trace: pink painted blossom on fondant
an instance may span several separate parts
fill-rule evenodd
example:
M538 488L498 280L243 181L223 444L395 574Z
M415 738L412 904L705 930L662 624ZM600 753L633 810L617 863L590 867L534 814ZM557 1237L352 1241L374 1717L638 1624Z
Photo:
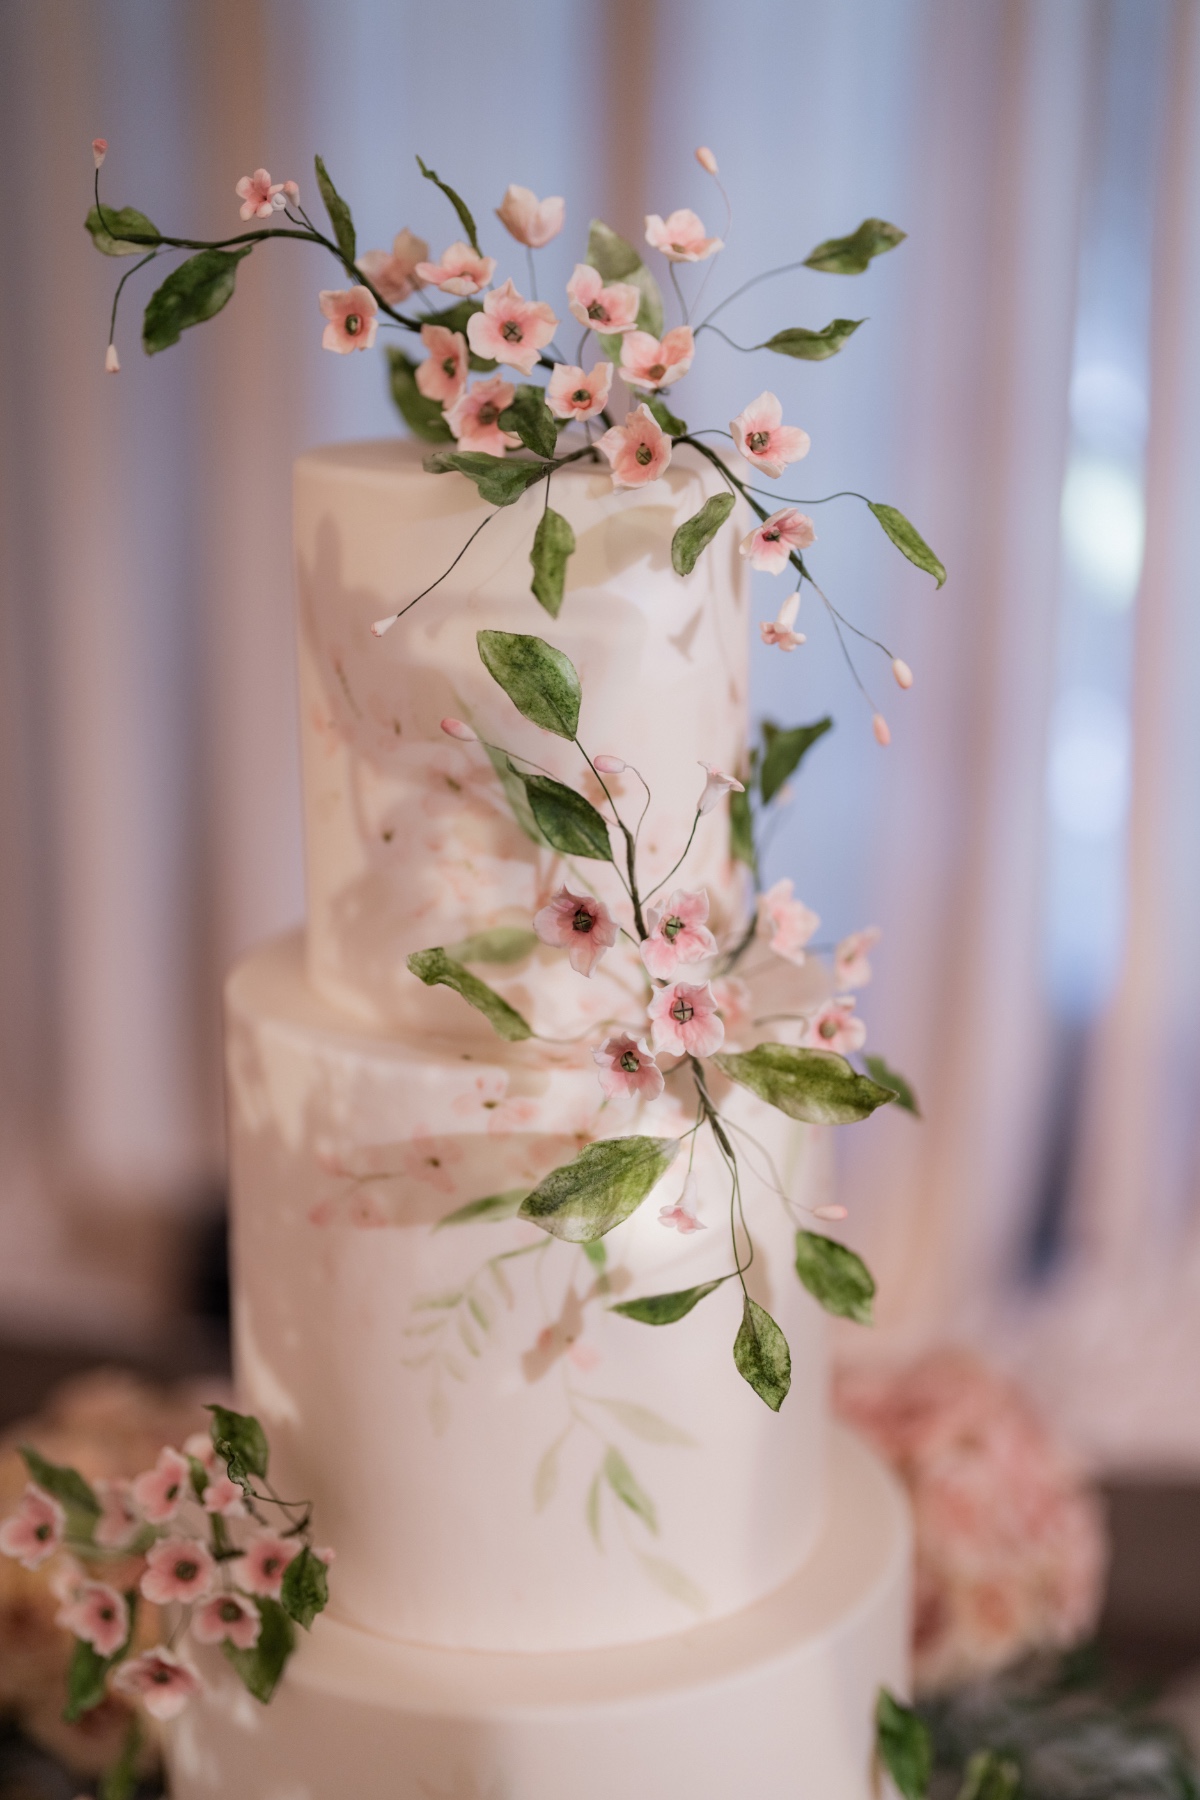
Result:
M634 488L655 481L663 474L671 459L671 442L643 403L627 415L623 425L611 427L597 442L596 446L610 461L614 488Z
M782 425L782 404L772 392L764 391L730 422L730 430L738 450L757 471L777 479L786 466L802 458L809 451L811 439L804 429Z
M450 407L460 398L466 386L468 370L468 353L466 340L462 333L452 331L442 326L427 324L421 328L421 339L429 355L417 368L415 378L418 389L425 397L442 403L443 407Z
M806 1047L837 1052L844 1056L861 1049L866 1037L865 1023L855 1015L855 998L851 994L829 1000L808 1020L802 1041Z
M511 235L519 242L531 248L542 248L562 230L565 217L565 199L559 195L540 201L529 188L510 183L495 214Z
M322 290L319 295L320 310L327 321L322 336L322 347L335 353L344 354L369 348L374 344L378 325L376 301L367 288L357 285L344 290Z
M759 897L758 909L759 927L766 932L770 949L799 967L806 961L805 947L820 924L819 916L794 897L794 885L792 879L784 878L777 882Z
M299 1551L300 1546L296 1539L285 1539L269 1532L263 1532L251 1540L236 1566L236 1579L240 1587L257 1596L278 1599L285 1570Z
M871 980L871 971L868 959L870 952L880 940L881 930L873 925L848 935L837 944L834 955L834 976L840 989L854 989L865 985Z
M391 251L367 250L357 258L357 265L383 300L392 306L399 305L423 284L417 274L418 265L428 259L429 245L406 228L396 234Z
M703 1221L698 1217L698 1179L694 1171L688 1173L681 1193L677 1201L660 1208L658 1216L660 1224L667 1228L675 1229L683 1236L706 1228Z
M599 1083L605 1095L610 1099L633 1097L648 1100L656 1099L663 1090L664 1079L646 1043L626 1033L617 1033L591 1052L597 1066Z
M542 942L553 947L566 948L572 968L582 975L590 977L598 961L617 940L618 928L616 921L605 904L593 896L573 894L564 884L533 917L533 928Z
M462 296L473 295L488 286L494 274L496 263L494 258L482 256L461 240L450 245L437 262L423 260L417 263L414 273L422 284L435 286L446 292Z
M709 898L705 889L691 891L678 889L661 908L650 908L646 921L649 934L639 947L643 962L652 977L661 980L669 980L680 964L692 964L717 953L716 941L706 923L709 911Z
M605 335L623 334L635 329L641 296L637 286L624 283L605 284L597 270L586 264L577 264L566 287L570 312L581 324Z
M235 194L242 202L239 215L245 222L256 217L262 219L270 218L274 212L282 210L286 203L283 183L273 183L267 170L260 168L251 175L240 178L235 187Z
M716 767L702 761L700 765L706 772L706 781L697 805L697 811L702 815L710 813L731 792L745 792L744 784Z
M173 1518L188 1492L189 1482L189 1465L186 1457L170 1446L160 1452L154 1468L139 1475L132 1481L132 1496L143 1517L153 1524L164 1524Z
M795 631L794 626L800 603L800 594L797 588L783 603L775 620L760 622L760 634L764 644L789 652L806 642L805 634Z
M684 208L675 210L664 219L658 215L647 215L645 221L646 241L672 261L695 262L708 258L723 247L722 239L706 236L704 224L693 210Z
M696 985L679 982L656 991L649 1007L655 1050L703 1057L714 1053L724 1041L724 1029L710 984Z
M537 363L540 351L552 339L558 320L548 303L524 299L509 278L502 287L486 294L483 311L472 314L466 327L471 350L478 356L516 367L528 377Z
M546 391L546 403L552 413L560 419L586 420L596 416L607 405L613 373L612 362L601 360L587 373L579 366L558 364L554 366Z
M815 543L816 535L812 521L795 507L788 506L773 513L742 540L739 547L741 555L749 560L754 569L779 574L786 568L791 553L801 551Z
M63 1541L66 1519L64 1509L55 1498L33 1483L28 1483L16 1510L0 1523L0 1553L16 1560L29 1569L36 1569L55 1552Z
M77 1586L70 1600L58 1613L56 1622L92 1646L101 1657L110 1657L124 1645L129 1634L129 1610L124 1596L112 1586L100 1581L86 1581Z
M519 446L520 440L516 433L503 431L498 422L501 414L512 402L515 392L514 386L498 375L473 383L446 412L446 422L456 438L459 448L502 456L507 449Z
M713 995L725 1028L725 1042L729 1048L745 1048L750 1040L752 1021L752 1008L750 991L746 983L736 976L723 976L712 983Z
M189 1701L204 1692L199 1674L166 1647L157 1647L120 1664L112 1679L113 1690L129 1698L140 1701L150 1715L159 1721L166 1722L178 1716Z
M629 385L658 390L670 386L689 371L694 357L694 340L692 330L686 326L680 326L666 332L661 340L646 332L634 330L622 338L620 374Z
M131 1481L120 1478L100 1478L92 1485L101 1506L101 1512L95 1523L93 1533L95 1542L103 1548L112 1549L126 1548L142 1528L143 1520L134 1500Z
M242 1595L227 1592L213 1596L196 1609L191 1621L191 1632L198 1642L209 1645L227 1642L241 1650L253 1649L261 1634L261 1618L257 1608Z
M206 1598L214 1583L216 1564L206 1547L197 1539L174 1536L156 1542L147 1552L146 1565L140 1584L141 1595L155 1604L189 1603Z

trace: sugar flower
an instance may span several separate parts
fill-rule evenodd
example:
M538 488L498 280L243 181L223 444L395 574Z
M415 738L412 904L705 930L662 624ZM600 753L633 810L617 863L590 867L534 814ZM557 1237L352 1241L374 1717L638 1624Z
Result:
M101 1477L92 1485L101 1505L101 1513L94 1526L93 1534L95 1542L101 1547L109 1549L122 1549L127 1547L142 1528L142 1519L134 1500L131 1482L120 1478L106 1479Z
M837 1052L846 1055L859 1050L866 1039L866 1027L862 1020L854 1016L855 998L851 994L828 1001L808 1020L802 1041L807 1047Z
M265 219L286 206L286 200L283 183L272 183L269 171L259 168L253 175L243 177L236 183L235 194L243 203L240 209L240 216L245 222L255 217Z
M777 954L798 966L806 961L805 947L820 924L820 917L793 896L793 881L786 878L777 882L759 897L758 912L760 927L766 928L770 948Z
M136 1477L132 1483L132 1496L143 1517L153 1524L165 1523L174 1517L189 1488L190 1471L187 1458L175 1449L166 1446L160 1453L154 1468Z
M685 1235L707 1228L697 1215L698 1191L698 1179L693 1171L688 1173L678 1200L672 1205L665 1205L660 1208L658 1216L660 1224L667 1228L672 1228Z
M649 934L639 947L643 963L653 978L668 980L679 965L695 963L717 952L716 940L706 924L709 910L709 900L706 890L686 891L681 889L673 892L664 907L650 910L647 920Z
M539 351L553 338L557 318L549 304L523 299L510 278L503 287L486 294L483 312L473 314L466 325L470 349L479 357L514 366L528 377L538 362Z
M405 227L395 236L391 252L380 250L367 250L357 257L357 266L368 279L378 294L390 305L395 306L407 299L422 284L416 273L418 265L428 259L429 245Z
M0 1523L0 1553L15 1559L28 1569L36 1569L54 1553L62 1542L66 1521L64 1509L55 1498L33 1483L28 1483L16 1511Z
M252 1539L238 1563L236 1578L240 1587L255 1595L277 1599L280 1595L284 1573L288 1565L299 1552L300 1546L295 1539L285 1539L265 1531Z
M86 1581L77 1588L68 1603L59 1612L56 1622L92 1646L101 1657L110 1657L125 1644L129 1634L129 1611L125 1598L118 1590L101 1581Z
M740 414L730 422L730 430L738 450L759 472L778 479L785 467L806 455L810 447L810 436L800 428L782 425L782 402L772 393L767 390L746 406Z
M856 988L866 985L872 977L867 955L881 939L880 929L872 926L851 934L844 938L837 944L834 955L834 974L839 988Z
M491 282L496 266L495 258L481 256L461 240L450 245L436 263L421 259L417 264L414 272L420 283L437 287L446 292L464 296L477 293Z
M748 1041L752 1023L752 1011L750 990L745 982L736 976L726 976L712 982L713 995L725 1029L725 1042L732 1047L739 1047Z
M598 271L586 264L578 264L567 285L569 308L573 316L582 324L606 335L627 333L635 328L641 298L639 289L632 284L620 283L605 285Z
M646 241L672 261L695 262L706 259L724 246L721 239L706 236L703 223L691 209L676 209L664 221L660 215L647 215L645 221Z
M212 1596L196 1610L191 1621L191 1632L198 1642L209 1645L227 1642L241 1650L252 1649L257 1642L261 1631L261 1616L253 1603L240 1594L228 1592Z
M552 197L540 202L531 190L520 185L510 184L496 213L502 224L517 241L531 248L541 248L562 231L565 215L565 200L561 197Z
M670 462L671 454L670 440L662 430L646 406L642 404L634 411L627 413L624 425L611 427L597 442L596 446L610 461L614 488L633 488L652 482L661 476Z
M440 723L440 729L447 735L459 741L466 742L477 742L478 738L473 729L462 721L452 717L446 717Z
M464 392L467 383L468 361L467 341L462 334L437 325L426 324L421 327L421 339L430 356L417 367L415 379L418 389L425 397L442 403L444 407L451 407Z
M173 1602L188 1603L206 1598L211 1590L217 1567L206 1547L195 1538L167 1537L154 1544L147 1553L147 1565L140 1582L141 1594L153 1603L161 1605Z
M322 348L340 354L371 348L377 333L377 303L367 288L356 284L347 290L324 290L319 293L320 309L327 321L322 338Z
M197 1673L166 1647L156 1647L119 1665L112 1680L114 1690L130 1699L139 1700L155 1719L165 1722L177 1717L189 1700L203 1692L203 1684Z
M598 773L617 775L623 773L627 766L624 760L613 755L601 754L593 758L593 767Z
M878 744L882 747L889 747L891 739L890 729L884 716L877 712L873 715L872 724L873 734Z
M500 416L513 400L515 391L512 385L497 375L475 383L463 392L445 414L447 424L456 437L460 448L503 456L506 450L517 446L520 440L517 434L503 431L498 423Z
M718 173L717 159L711 149L706 146L699 146L695 152L695 159L706 172L715 177Z
M664 1078L644 1040L636 1040L627 1033L618 1033L592 1052L602 1090L608 1098L636 1097L652 1101L663 1091Z
M671 385L689 371L694 357L694 341L691 327L681 326L668 331L660 341L649 333L636 330L629 333L622 340L620 372L628 384L645 388L660 389Z
M719 1049L724 1039L724 1030L710 984L692 985L680 982L656 991L649 1008L655 1050L704 1057Z
M775 620L760 622L760 633L763 643L789 653L806 641L805 634L794 631L794 625L800 605L800 593L798 587L783 603Z
M205 1432L196 1432L191 1434L184 1440L183 1451L190 1458L200 1463L211 1477L218 1472L219 1467L223 1467L212 1443L210 1435Z
M105 159L109 147L106 139L98 137L92 140L92 150L95 169L99 170Z
M730 792L745 792L744 784L714 766L701 761L700 765L706 772L706 783L697 804L697 812L702 815L709 814Z
M772 573L779 573L786 569L791 552L803 550L815 542L816 536L812 521L795 507L788 506L777 511L760 524L740 542L740 554L749 560L754 569Z
M546 403L552 413L560 419L588 420L600 413L607 404L613 375L613 364L602 359L586 375L580 366L558 364L554 366L546 391Z
M226 1518L239 1518L247 1515L242 1487L226 1474L219 1474L205 1488L201 1497L201 1504L206 1512Z
M591 896L574 894L564 884L534 916L533 927L541 941L553 947L567 948L570 965L580 974L590 977L598 961L617 940L618 928L616 921L603 902Z
M106 348L105 359L105 372L112 373L120 372L119 356L114 343L109 342Z

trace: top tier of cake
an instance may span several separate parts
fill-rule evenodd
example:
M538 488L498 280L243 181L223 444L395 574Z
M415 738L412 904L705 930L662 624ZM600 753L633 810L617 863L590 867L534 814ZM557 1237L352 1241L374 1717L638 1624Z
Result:
M663 477L644 490L614 491L608 469L581 462L554 475L551 502L572 524L576 540L560 616L551 619L531 595L530 548L544 502L541 486L494 516L464 552L473 531L493 512L464 477L424 472L419 447L391 440L324 447L298 460L295 491L300 620L299 642L309 904L308 977L325 998L376 1028L455 1040L489 1029L451 993L424 988L405 968L410 952L459 942L496 925L525 927L554 886L577 876L517 825L482 745L455 743L439 730L446 714L468 721L483 739L527 758L570 786L603 798L576 747L522 719L478 659L476 632L486 628L543 636L576 664L584 691L578 736L590 755L617 755L643 776L651 792L638 846L645 887L665 876L682 851L705 777L701 761L733 772L744 751L747 695L747 585L733 530L723 532L685 580L671 569L673 531L722 486L718 472L694 453L679 454ZM592 981L580 982L561 954L548 951L516 969L488 971L488 978L543 1031L568 1035L616 1011L610 985L621 980L620 957L610 956ZM732 925L745 901L740 870L729 859L727 811L723 806L703 818L678 880L709 891L714 928ZM461 550L461 559L436 588L380 639L370 629L440 577ZM617 907L623 899L612 868L591 860L581 868L598 893ZM610 784L634 820L645 796L628 772Z

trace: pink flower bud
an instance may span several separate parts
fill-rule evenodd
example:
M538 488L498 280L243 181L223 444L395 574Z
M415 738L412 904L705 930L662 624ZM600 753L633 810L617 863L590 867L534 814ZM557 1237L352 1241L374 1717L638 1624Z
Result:
M462 742L474 742L478 741L476 733L464 722L448 716L441 721L441 729L445 734Z
M890 731L885 718L879 712L872 717L873 733L878 744L883 747L887 747L890 743Z
M105 371L109 373L116 373L120 371L120 364L115 345L111 342L107 345L105 359Z
M600 755L594 758L594 767L598 773L617 775L623 772L626 768L626 763L619 758L611 755Z
M291 179L282 184L284 193L293 204L298 204L300 191L297 183Z
M394 615L374 621L371 626L371 634L377 638L382 638L392 627L396 622L399 614Z
M848 1215L847 1207L837 1204L821 1205L813 1210L813 1217L825 1221L839 1221L845 1219Z
M901 658L895 658L892 664L892 671L895 679L900 688L906 690L912 687L914 678L910 667Z
M92 142L92 150L95 168L98 170L103 164L109 147L107 140L97 137Z
M707 146L701 146L696 149L695 158L702 168L711 175L715 177L718 173L718 165L714 154Z

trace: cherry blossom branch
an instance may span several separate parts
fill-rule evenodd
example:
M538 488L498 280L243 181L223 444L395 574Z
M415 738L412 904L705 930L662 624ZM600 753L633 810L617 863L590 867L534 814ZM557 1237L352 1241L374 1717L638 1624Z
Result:
M752 288L762 282L782 274L792 272L807 266L806 259L801 259L791 264L780 266L754 276L715 306L702 323L696 328L697 332L709 325L710 321L714 318L730 304Z
M690 849L695 836L701 814L699 806L696 808L689 836L682 852L674 865L645 897L647 901L667 883L682 865Z

